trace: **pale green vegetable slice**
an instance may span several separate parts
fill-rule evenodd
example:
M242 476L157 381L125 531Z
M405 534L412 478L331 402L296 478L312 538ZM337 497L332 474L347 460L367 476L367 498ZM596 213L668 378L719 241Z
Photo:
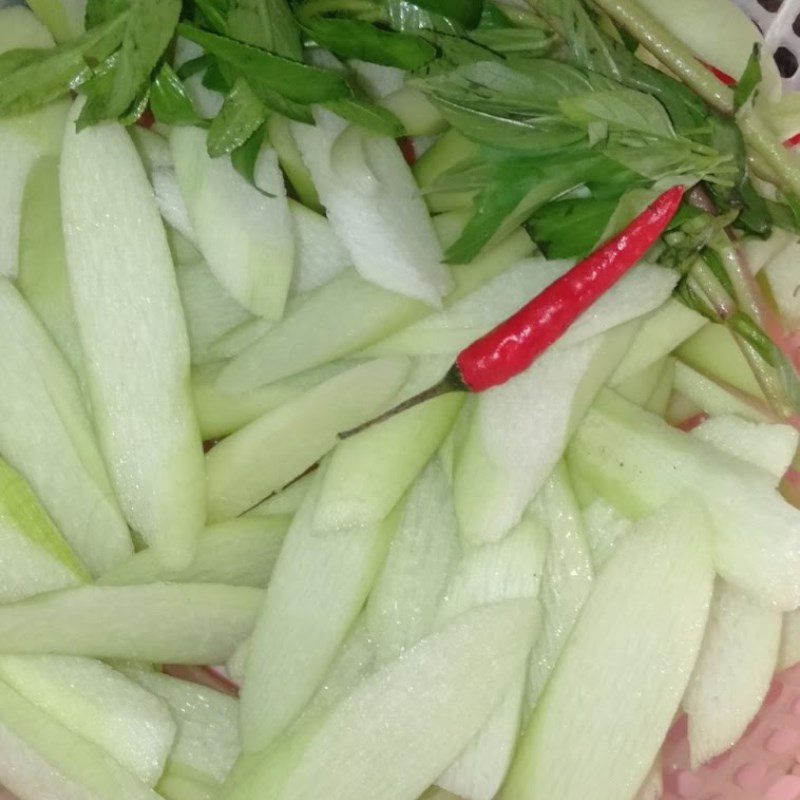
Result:
M645 521L620 547L597 578L525 733L503 793L505 800L556 798L563 800L619 800L633 795L646 776L678 708L702 640L711 597L714 572L711 553L709 525L702 507L688 495L682 495Z
M592 590L594 571L582 516L565 466L562 461L553 472L532 506L536 517L550 533L540 595L543 612L542 631L532 650L528 675L526 707L529 712L537 701L553 670L584 603Z
M796 579L800 565L800 512L785 501L773 487L773 479L768 473L730 456L692 436L670 427L661 419L606 391L601 396L578 428L568 450L571 468L628 516L640 517L684 491L691 490L707 503L713 525L716 568L725 579L769 605L788 610L800 606L800 587Z
M19 235L23 192L29 171L39 157L47 155L57 156L61 149L61 141L69 105L66 101L50 104L34 112L0 120L0 172L3 190L0 194L0 276L15 277L18 269ZM22 7L0 8L0 53L19 48L30 49L50 48L53 44L53 39L47 30L28 9Z
M292 132L335 232L348 250L356 269L365 279L391 291L420 300L436 308L452 287L452 278L443 258L442 250L413 176L394 140L369 134L357 126L348 126L344 120L322 109L316 109L314 126L293 123Z
M765 422L771 419L765 405L736 389L722 384L679 360L676 360L674 370L674 389L692 402L699 408L711 415L735 415L754 422Z
M47 156L39 159L29 172L22 201L18 272L16 286L41 321L78 376L82 376L83 360L68 281L61 217L57 157Z
M630 533L634 523L623 515L614 507L601 498L597 498L583 510L586 539L590 548L592 561L595 571L599 571L609 559L617 545L624 537Z
M300 200L304 206L317 212L323 211L315 186L292 134L290 120L280 114L271 113L267 121L267 132L270 143L275 150L281 167Z
M92 573L97 574L127 558L133 550L128 529L115 500L77 380L63 356L20 295L6 279L0 277L0 367L3 377L3 390L0 394L0 451L29 483L66 540Z
M219 387L230 392L246 391L307 370L357 351L426 313L424 304L365 282L354 270L347 270L302 298L302 303L290 308L285 318L235 357L223 370L219 378Z
M196 364L208 363L216 358L211 349L213 344L222 336L253 318L251 314L232 298L221 285L205 263L201 262L176 265L176 276L188 332L192 361Z
M81 35L85 30L84 22L86 10L86 0L29 0L28 5L34 13L48 28L57 42L67 41Z
M65 727L34 704L24 698L5 683L0 680L0 782L22 800L41 800L46 797L61 798L79 798L83 800L158 800L158 794L126 770L106 751Z
M166 562L178 567L189 562L206 514L202 450L189 387L189 350L186 328L166 237L147 178L132 142L121 125L107 122L76 133L74 122L82 103L78 100L67 127L61 164L61 195L68 268L96 428L117 495L130 524Z
M677 354L680 359L699 372L711 378L758 398L763 396L758 383L748 362L730 330L721 324L708 323L679 347Z
M326 673L319 689L306 706L298 724L303 724L325 712L349 694L351 690L376 669L376 646L362 614L355 622Z
M692 764L698 765L725 751L738 740L760 708L775 672L781 636L782 614L778 611L761 606L757 601L723 581L717 581L709 620L699 657L683 702L684 708L689 716L689 741Z
M262 517L250 516L210 525L200 536L193 560L186 568L178 570L167 569L150 550L141 551L124 563L102 576L99 583L109 585L125 585L154 583L162 581L189 583L213 583L264 588L267 584L289 524L289 518L284 516Z
M218 378L225 364L217 362L195 366L192 371L192 385L195 407L203 439L207 441L220 438L236 431L268 412L296 399L327 380L353 367L358 362L336 361L252 390L240 393L232 393L219 386Z
M153 187L156 202L163 220L194 246L197 250L202 250L189 210L182 193L171 157L166 164L155 163L151 166L145 162L145 167ZM160 153L154 152L155 147L143 158L143 162L148 157L159 157ZM138 146L139 152L142 153L142 147ZM151 144L155 140L150 139Z
M449 619L471 608L497 601L527 598L533 600L538 596L548 542L547 531L534 517L527 517L501 542L491 543L466 551L447 588L439 613L441 619ZM505 696L478 733L459 756L436 781L439 785L469 800L492 800L498 792L510 765L517 740L522 713L526 670L522 669L512 682ZM538 636L541 626L541 614L538 605L533 605L526 625L534 630L534 639Z
M258 172L266 195L250 184L234 169L228 156L212 159L207 152L205 130L185 126L172 129L170 143L177 177L199 247L213 273L234 299L254 314L278 320L282 315L292 275L294 248L292 223L283 183L274 152L266 147L259 156Z
M646 319L627 353L611 378L610 385L615 386L670 354L675 348L688 339L707 323L706 318L686 306L678 300L671 299Z
M652 363L647 367L614 386L615 391L629 401L646 408L648 401L658 385L667 364L667 358Z
M314 479L313 472L299 478L280 491L275 493L248 511L247 516L253 515L258 516L292 515L298 510Z
M335 233L329 221L322 215L300 203L290 200L289 204L295 236L295 265L291 291L299 294L316 288L328 282L352 264L352 260L348 252Z
M403 87L383 97L380 104L393 113L401 121L408 136L426 136L440 133L447 125L440 111L427 97L424 93L410 87Z
M265 414L216 445L206 456L209 514L211 520L221 520L240 515L272 493L282 488L314 464L337 443L337 434L373 417L386 407L407 374L408 362L399 358L371 361L354 367L324 382L295 399Z
M346 270L328 283L297 299L290 306L286 318L240 353L223 372L219 384L231 391L242 391L275 381L358 351L388 336L407 325L426 316L431 310L423 303L380 288L360 278L354 270ZM466 268L455 273L456 288L445 300L446 304L454 303L531 253L533 245L526 232L519 230L478 257ZM452 223L460 228L464 222L455 218ZM383 346L379 342L376 352Z
M0 458L0 551L2 555L0 574L0 602L9 603L40 593L68 587L88 580L91 576L63 538L27 483L5 462Z
M295 516L275 567L249 647L242 693L241 725L244 749L249 752L261 750L273 742L297 717L318 688L339 647L362 607L384 558L397 523L397 515L365 528L353 528L321 535L313 527L314 512L319 495L320 479L319 475Z
M151 693L165 702L171 710L177 724L177 735L170 759L173 763L196 771L214 782L220 782L225 779L239 753L240 745L238 727L238 700L213 689L156 672L138 669L127 670L130 677Z
M667 358L659 380L644 407L648 410L665 418L671 400L673 395L674 385L675 360L671 358Z
M795 610L784 614L780 648L777 666L780 670L788 668L800 662L800 611Z
M0 606L0 652L7 654L59 654L128 659L164 663L212 664L224 662L240 641L249 635L263 597L263 591L249 587L236 587L213 584L160 584L141 586L88 586L45 594L19 602Z
M413 800L455 759L497 706L522 667L532 640L531 600L510 600L482 606L460 615L366 679L348 697L334 707L311 734L276 796L282 800L309 800L323 796L331 800L372 800L377 797Z
M373 100L378 100L402 88L405 81L405 71L400 68L354 59L347 62L352 70L359 84Z
M448 393L416 406L340 443L333 452L325 470L321 489L314 516L314 527L321 531L332 530L376 524L390 512L447 435L463 402L463 394Z
M774 477L776 486L790 466L797 450L799 435L797 429L789 425L781 424L752 422L734 415L711 417L692 430L692 435L720 449L767 471Z
M59 723L101 748L145 784L154 785L163 771L175 737L176 725L166 704L108 665L92 659L70 656L2 656L0 660L0 679Z
M159 796L167 800L216 800L219 794L219 785L202 773L183 764L170 760L161 779L156 787Z
M800 320L800 298L796 292L797 286L796 266L800 255L800 244L793 242L767 264L765 268L765 273L775 301L781 313L787 320L796 325ZM797 132L796 126L793 132Z
M433 460L418 477L408 494L397 531L390 546L387 558L370 596L366 611L366 625L373 639L379 662L385 662L396 657L430 632L434 626L439 605L460 551L459 533L454 509L450 484L438 460Z

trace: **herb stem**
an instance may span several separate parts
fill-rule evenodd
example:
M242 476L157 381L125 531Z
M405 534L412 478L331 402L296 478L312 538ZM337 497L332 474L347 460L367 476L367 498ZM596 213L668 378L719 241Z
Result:
M654 56L677 75L710 105L726 114L732 114L734 109L733 93L702 64L688 47L635 2L631 0L592 0L595 4L604 11L616 22L625 28Z
M756 113L751 113L744 115L739 115L737 119L742 134L746 142L752 149L756 155L760 157L773 174L780 176L781 182L789 188L793 194L800 195L800 158L782 143L776 135Z

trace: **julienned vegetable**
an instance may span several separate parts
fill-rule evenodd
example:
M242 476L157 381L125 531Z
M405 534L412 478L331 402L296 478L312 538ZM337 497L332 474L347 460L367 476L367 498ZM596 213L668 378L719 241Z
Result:
M489 0L168 0L35 0L0 14L0 151L0 271L0 782L22 800L549 800L653 800L674 763L660 754L670 722L686 711L692 763L711 760L749 728L776 670L800 659L800 420L798 260L800 167L783 142L800 130L798 96L785 95L762 36L728 0L607 0L536 0L536 10ZM394 418L344 442L336 435L389 409ZM635 38L672 69L656 69Z

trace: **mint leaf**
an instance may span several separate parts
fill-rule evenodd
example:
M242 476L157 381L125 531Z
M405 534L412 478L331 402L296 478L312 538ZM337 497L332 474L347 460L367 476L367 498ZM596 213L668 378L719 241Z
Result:
M475 28L480 22L483 9L483 0L415 0L415 4L421 8L455 21L469 28Z
M65 95L88 80L93 74L88 61L104 61L118 46L122 39L127 11L118 17L94 28L76 39L50 49L11 50L0 55L0 117L14 116L35 110Z
M756 90L761 80L760 50L759 43L754 43L753 49L740 79L733 89L734 105L735 112L744 106Z
M299 30L286 0L231 0L227 16L227 27L228 35L244 43L253 45L297 61L302 60L302 48Z
M387 109L359 99L350 98L342 100L332 101L325 104L328 109L351 122L380 135L395 138L404 134L405 130L403 125L395 115Z
M353 58L408 70L417 70L436 57L436 49L423 39L407 34L383 30L360 20L336 18L332 19L317 17L303 23L303 30L318 44L328 49L341 58Z
M563 98L558 104L561 111L567 118L573 121L586 124L598 121L608 124L610 130L627 130L658 137L675 138L675 133L670 119L664 107L652 96L634 90L621 87L613 90L590 92Z
M242 145L231 153L231 163L240 175L251 184L254 188L258 188L255 183L255 170L261 148L266 136L266 126L261 126ZM259 189L264 194L271 197L272 195Z
M241 147L265 122L267 115L267 110L243 78L238 78L226 98L218 116L214 119L209 130L207 146L209 155L218 157Z
M351 89L343 78L330 71L320 69L278 56L256 47L208 32L186 23L181 23L178 27L180 34L200 45L209 53L228 64L240 75L245 76L256 94L261 86L298 103L315 103L344 98L351 95Z
M535 212L528 222L526 227L539 248L547 258L575 258L584 256L593 250L605 230L608 223L617 206L617 198L596 198L590 197L570 199L549 203Z
M121 45L111 82L102 85L102 89L91 94L81 113L78 123L81 127L101 120L119 118L127 112L140 94L173 36L181 10L181 0L130 0L129 11L125 19L125 26Z
M150 88L149 101L151 110L156 120L166 124L202 124L203 120L199 116L192 101L179 77L167 63L163 63L156 75Z

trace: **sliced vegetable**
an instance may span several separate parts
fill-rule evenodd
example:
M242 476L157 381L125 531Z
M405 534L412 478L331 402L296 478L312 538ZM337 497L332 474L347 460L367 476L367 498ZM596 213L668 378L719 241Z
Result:
M317 112L315 127L294 123L292 130L335 232L349 250L355 267L364 278L382 287L436 306L440 305L442 296L450 291L453 285L447 267L442 264L442 251L410 170L393 140L369 136L357 127L348 127L342 119L327 112Z
M303 293L314 289L328 282L347 268L351 263L350 255L335 233L325 217L300 203L289 201L295 236L295 265L292 286L293 293Z
M776 492L770 475L668 425L662 420L605 391L578 428L568 451L570 466L627 516L640 517L687 489L694 492L706 502L713 526L715 559L717 570L729 582L760 599L764 604L787 610L800 605L800 592L794 577L797 563L800 568L800 538L797 511Z
M27 482L0 458L0 539L3 555L3 568L0 572L0 602L8 603L41 593L75 585L89 579L90 575L63 538L41 505Z
M57 157L45 155L35 163L28 174L22 201L19 252L19 268L15 285L42 322L50 335L69 362L74 372L80 376L83 369L83 356L79 340L68 280L61 219Z
M133 550L129 533L112 491L77 380L60 352L19 294L7 280L0 278L0 367L4 376L0 402L0 449L11 464L25 478L68 543L93 574L97 574L126 559Z
M142 661L198 664L222 662L231 654L238 643L250 633L263 593L250 587L234 587L211 584L160 584L140 586L88 586L49 593L17 603L0 606L0 650L5 654L57 654L129 659Z
M119 124L107 124L76 133L73 123L82 106L76 103L67 130L61 164L61 191L68 270L82 346L86 357L86 373L98 435L121 504L130 523L160 555L165 563L177 568L190 562L205 515L202 451L189 388L189 347L172 262L163 228L147 179L133 144Z
M171 763L194 770L214 782L221 782L228 774L238 753L240 745L237 722L238 702L230 696L206 687L156 672L142 669L128 669L127 674L149 692L166 702L177 722L177 734L170 758Z
M99 582L106 585L124 585L156 583L163 581L191 583L213 583L266 588L289 524L288 516L249 516L209 526L199 537L196 553L191 563L183 570L169 570L160 563L151 550L145 550L102 576Z
M450 484L440 464L434 458L419 476L410 490L385 562L369 598L366 611L366 628L372 640L378 661L383 663L397 657L434 629L439 606L460 552L460 546Z
M122 800L157 800L158 795L121 766L113 757L100 747L68 729L34 704L24 698L4 682L0 682L0 777L1 783L22 800L39 800L43 797L79 797L118 798Z
M712 592L713 573L709 526L701 505L684 494L642 523L638 532L623 542L597 579L522 740L503 795L511 800L519 798L559 797L563 800L581 800L590 796L599 800L615 800L633 795L646 776L676 712L700 647ZM587 672L593 675L593 681L585 683Z
M723 581L718 581L703 644L682 705L689 716L689 740L692 763L698 765L725 751L739 739L762 705L776 668L783 619L780 612L762 606L755 600Z
M278 491L313 465L338 442L337 432L366 419L389 403L407 374L408 361L396 358L377 360L358 365L322 383L296 399L268 412L216 445L206 456L208 483L209 518L216 521L231 518L244 512L273 492Z
M213 273L234 299L254 314L278 320L282 315L291 279L294 255L292 225L282 180L274 153L269 148L261 152L258 163L258 180L263 192L250 185L236 172L227 156L212 159L206 151L206 134L201 128L174 128L170 138L177 176L201 250Z
M439 397L399 415L382 424L338 444L327 464L314 516L314 527L320 531L335 530L378 523L389 513L439 446L451 427L464 399L455 393Z
M0 679L55 720L83 738L103 749L123 767L147 785L154 785L162 773L176 734L175 722L165 704L120 673L100 661L72 656L2 656L0 660Z
M355 527L321 535L314 528L314 519L321 483L318 475L294 519L276 565L250 644L243 687L241 725L245 752L258 751L270 745L297 717L318 687L337 650L362 607L384 558L397 523L396 515L365 527Z

